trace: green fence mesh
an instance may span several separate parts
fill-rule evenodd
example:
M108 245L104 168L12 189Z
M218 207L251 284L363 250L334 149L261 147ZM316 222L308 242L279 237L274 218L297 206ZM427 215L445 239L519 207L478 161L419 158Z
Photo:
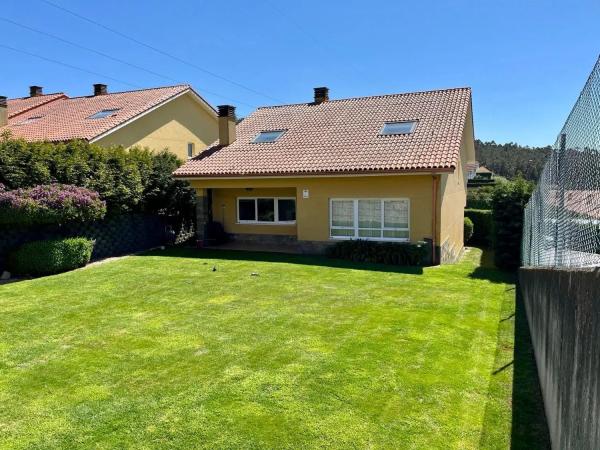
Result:
M528 266L573 267L600 267L600 58L599 58L578 99L559 134L550 156L545 166L539 183L525 209L522 248L522 265Z

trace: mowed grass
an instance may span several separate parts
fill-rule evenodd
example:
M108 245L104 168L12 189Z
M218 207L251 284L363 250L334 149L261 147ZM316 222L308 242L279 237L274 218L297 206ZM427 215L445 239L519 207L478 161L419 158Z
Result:
M120 259L69 273L0 286L0 448L479 448L508 448L511 434L511 367L512 337L503 316L514 311L514 289L510 277L493 269L478 267L482 251L472 248L459 264L422 269L350 264L314 257L173 249Z

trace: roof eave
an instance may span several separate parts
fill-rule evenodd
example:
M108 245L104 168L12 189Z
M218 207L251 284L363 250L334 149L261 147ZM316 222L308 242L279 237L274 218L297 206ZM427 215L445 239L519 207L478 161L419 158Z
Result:
M263 173L243 174L228 173L220 174L203 174L199 173L193 174L181 174L176 171L172 174L175 178L187 180L212 179L235 179L258 178L284 178L321 177L365 176L378 176L424 174L438 174L453 173L457 167L451 166L449 167L429 168L386 170L366 170L344 171L334 171L274 172Z

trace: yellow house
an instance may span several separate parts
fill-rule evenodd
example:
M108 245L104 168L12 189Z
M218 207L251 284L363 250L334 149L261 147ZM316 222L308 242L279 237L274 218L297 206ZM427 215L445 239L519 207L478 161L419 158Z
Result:
M329 100L328 88L316 88L314 100L309 103L259 108L236 126L234 108L226 105L219 107L219 141L179 168L173 175L190 181L198 193L198 239L206 241L207 222L220 222L234 240L270 243L293 243L306 252L318 252L340 239L359 239L402 242L430 241L436 262L454 261L463 249L463 211L466 202L467 164L475 159L470 88L463 88L336 100Z
M44 95L40 86L30 86L30 96L0 103L0 108L5 107L7 114L0 114L0 131L9 130L13 136L32 141L62 141L80 139L105 146L117 144L126 147L141 146L156 150L168 149L184 160L197 154L218 138L218 123L216 111L188 85L171 86L113 93L108 93L106 85L95 83L93 95L81 97L69 97L63 93Z

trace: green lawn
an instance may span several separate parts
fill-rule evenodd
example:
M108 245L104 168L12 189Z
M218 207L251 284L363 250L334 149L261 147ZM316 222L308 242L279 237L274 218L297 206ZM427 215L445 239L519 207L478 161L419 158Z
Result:
M0 285L0 448L417 448L508 448L513 434L512 417L514 290L511 277L493 269L479 267L481 251L473 248L459 264L421 270L346 263L313 257L177 249L124 258L61 275Z

